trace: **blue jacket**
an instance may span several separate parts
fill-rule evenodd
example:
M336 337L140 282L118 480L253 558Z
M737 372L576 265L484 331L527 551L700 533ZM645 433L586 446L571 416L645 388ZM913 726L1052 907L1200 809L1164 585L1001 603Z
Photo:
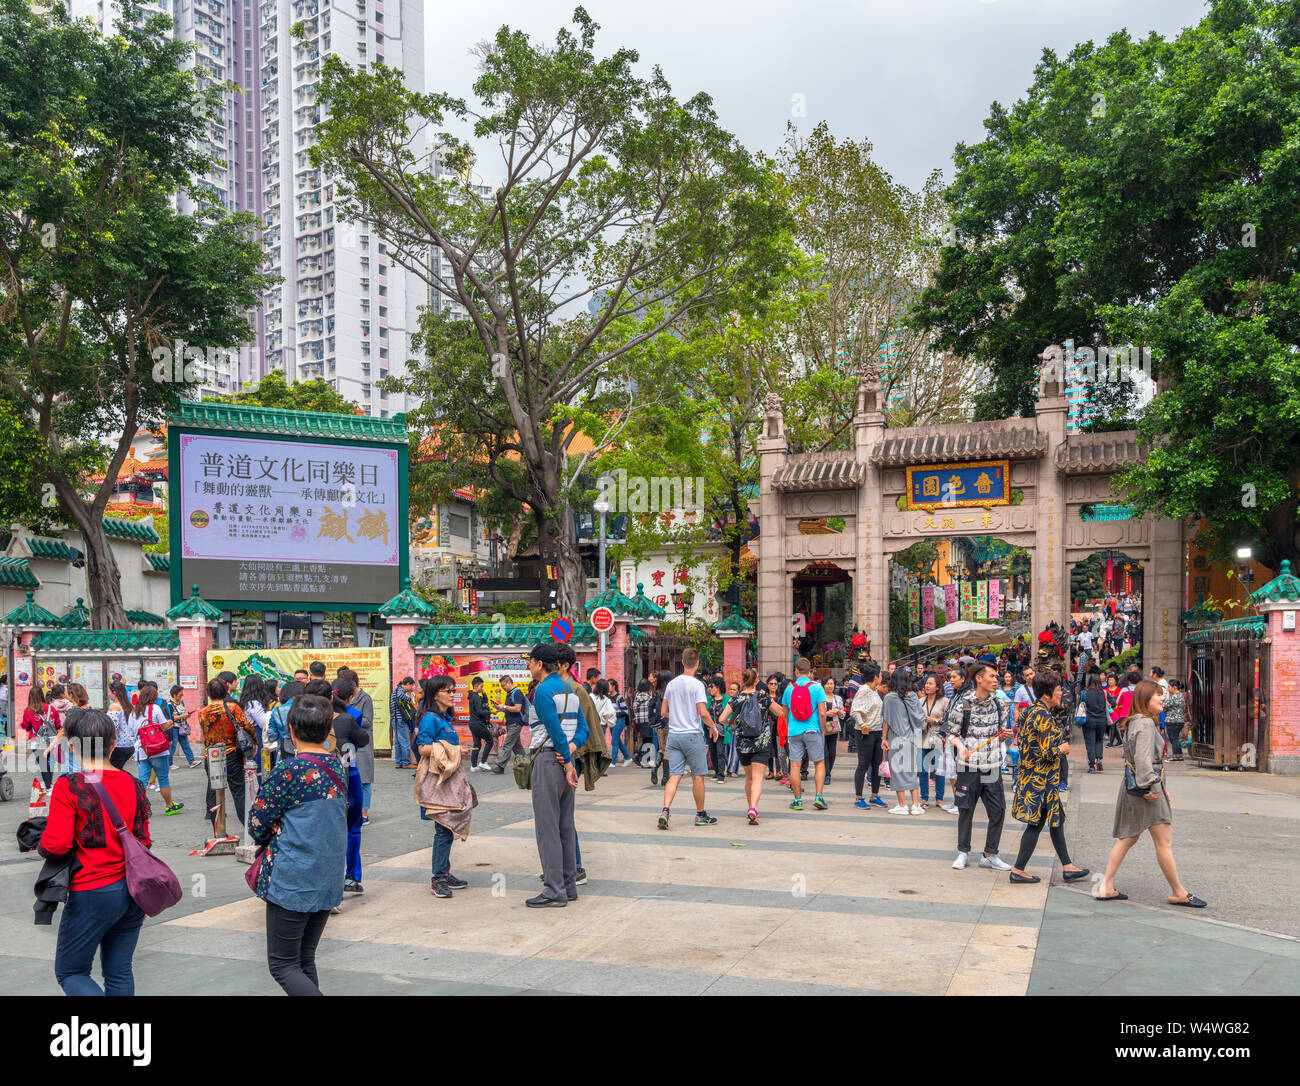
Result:
M337 906L342 898L347 845L347 790L345 774L337 757L327 754L283 759L269 772L248 816L248 828L253 841L266 846L255 890L257 896L295 912L317 912Z
M459 736L449 719L432 712L427 712L421 718L418 725L416 744L417 755L421 747L441 741L445 741L458 746L460 742Z
M530 726L540 725L546 729L549 741L556 752L561 755L566 766L573 760L568 746L572 742L575 747L583 747L589 736L589 730L577 696L570 694L559 674L553 673L545 677L534 691ZM570 706L562 715L559 707Z

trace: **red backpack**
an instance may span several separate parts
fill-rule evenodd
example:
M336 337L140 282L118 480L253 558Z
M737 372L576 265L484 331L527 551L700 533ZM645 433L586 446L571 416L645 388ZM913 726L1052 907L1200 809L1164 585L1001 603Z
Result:
M151 757L166 753L170 747L170 739L159 723L153 721L152 717L155 706L149 705L146 722L140 725L137 735L146 756Z
M809 692L809 682L802 682L796 681L792 687L791 692L790 708L794 719L800 722L804 722L811 718L813 710L811 696Z

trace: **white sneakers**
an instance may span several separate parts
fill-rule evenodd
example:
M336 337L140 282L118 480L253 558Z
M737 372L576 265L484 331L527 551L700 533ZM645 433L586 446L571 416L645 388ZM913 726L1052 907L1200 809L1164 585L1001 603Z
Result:
M903 814L905 815L910 813L910 808L905 806L899 805L889 809L888 813L893 814Z
M923 815L926 811L918 805L911 805L908 809L908 814L913 815Z
M959 814L959 809L953 804L941 804L940 805L945 812L952 814Z
M1012 866L1001 859L1001 857L996 853L991 856L981 856L979 863L979 867L993 869L1001 871L1008 871L1012 870Z
M965 852L958 852L956 858L951 866L957 870L965 869L968 865L968 854Z

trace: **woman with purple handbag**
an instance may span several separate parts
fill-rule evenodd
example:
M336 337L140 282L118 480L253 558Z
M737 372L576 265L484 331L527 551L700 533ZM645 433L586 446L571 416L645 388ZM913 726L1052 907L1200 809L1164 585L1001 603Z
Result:
M108 757L116 742L116 727L106 713L89 709L70 717L64 732L85 771L60 776L54 783L47 822L38 849L49 860L73 854L74 868L64 914L60 922L54 967L57 980L67 995L134 995L132 960L144 915L155 915L181 898L180 886L168 867L149 853L149 806L144 787L135 775L112 767ZM96 950L100 953L104 989L90 976Z
M295 754L278 762L268 773L249 814L248 829L253 840L261 847L245 878L256 895L266 901L268 970L288 995L321 995L314 956L331 910L342 902L348 838L348 782L340 760L323 746L335 723L330 702L319 696L303 694L294 698L287 719Z

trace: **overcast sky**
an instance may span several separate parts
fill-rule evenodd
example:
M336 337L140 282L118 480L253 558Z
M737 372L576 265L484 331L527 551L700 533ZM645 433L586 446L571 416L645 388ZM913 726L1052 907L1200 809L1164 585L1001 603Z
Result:
M824 118L836 136L871 140L877 162L900 181L916 188L936 166L952 178L951 154L958 141L979 142L991 101L1009 104L1022 96L1045 46L1063 55L1081 40L1100 42L1122 27L1138 38L1154 30L1167 38L1200 20L1207 8L1201 0L747 0L586 0L584 6L601 27L596 46L599 57L626 46L639 52L643 71L659 63L679 100L702 90L712 96L721 123L752 150L776 151L790 119L805 133ZM550 44L560 26L569 24L575 0L438 0L425 6L427 88L469 97L476 66L469 49L506 23ZM478 167L489 183L497 182L495 162L483 160Z

